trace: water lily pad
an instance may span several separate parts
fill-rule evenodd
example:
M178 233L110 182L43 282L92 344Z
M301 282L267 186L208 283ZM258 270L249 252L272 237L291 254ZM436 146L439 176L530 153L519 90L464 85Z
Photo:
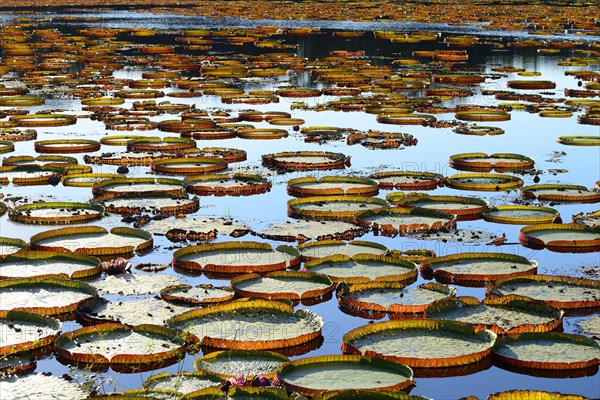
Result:
M109 256L113 257L119 255L123 256L130 255L135 251L140 252L152 248L153 242L153 235L147 232L141 230L124 227L116 227L108 231L102 227L92 226L63 228L42 232L32 236L30 240L32 250L63 251L70 251L97 256Z
M72 153L91 153L100 150L101 144L95 140L81 139L59 139L55 140L45 140L34 142L34 150L39 153L53 153L57 154Z
M35 374L22 377L13 376L0 379L0 395L2 399L27 400L35 398L50 398L58 400L82 400L87 399L90 393L83 388L81 384L73 380L70 381L63 378L44 374Z
M518 188L523 185L523 180L515 176L502 174L455 174L446 179L445 185L453 189L477 191L503 191Z
M537 261L511 254L501 253L486 253L468 252L433 258L423 262L420 268L423 275L433 275L436 279L445 283L452 283L465 284L471 286L483 286L487 283L492 282L500 278L527 275L535 273L538 265Z
M566 310L575 309L592 309L600 306L600 281L562 276L538 275L522 276L514 278L510 277L496 281L495 285L488 289L488 294L492 296L500 296L512 294L529 297L537 300L541 300L546 302L553 306Z
M74 157L59 155L41 155L36 157L23 155L18 156L7 157L2 160L2 166L19 165L30 165L53 166L58 166L77 165L78 163L77 159Z
M459 134L468 135L482 136L489 135L501 135L505 133L505 130L497 127L485 126L472 125L470 126L459 126L452 131Z
M452 321L420 320L399 320L375 323L357 328L347 333L343 338L343 351L347 354L361 354L380 357L390 360L403 363L411 367L424 368L453 367L476 363L489 355L496 340L496 334L487 330L476 331L471 325Z
M0 259L9 255L17 253L26 247L27 243L21 239L4 237L0 237Z
M10 255L0 262L0 278L4 279L8 278L53 277L67 279L88 279L97 276L102 272L99 259L82 254L60 252L32 251L22 252L16 255Z
M168 324L171 328L180 329L189 333L201 340L202 346L220 349L235 349L260 350L279 349L303 345L320 337L323 324L322 318L308 310L301 309L294 312L292 307L277 301L250 300L210 306L206 308L193 310L169 320Z
M311 396L327 391L337 391L349 389L364 389L398 391L413 385L412 376L412 370L405 365L381 359L350 355L330 355L313 357L295 360L285 365L275 378L274 382L277 386L281 386L288 390Z
M46 185L50 183L51 179L55 176L60 177L64 172L64 168L52 166L25 165L23 166L4 166L0 167L0 185L7 185L11 183L14 185Z
M544 302L521 296L511 295L503 297L487 298L480 303L475 297L464 296L453 299L447 299L438 301L428 306L425 312L428 318L465 322L473 325L478 329L487 329L499 334L513 334L525 332L545 332L554 330L561 326L563 312L559 309L551 306Z
M395 189L400 190L433 190L440 186L443 186L444 180L444 176L440 174L427 172L395 171L391 171L387 172L380 172L372 174L368 177L379 182L379 188L389 190Z
M585 214L581 213L572 216L573 223L580 224L591 228L600 226L600 210L599 210Z
M9 279L0 281L0 306L2 310L24 311L49 316L56 316L60 317L70 313L74 312L80 302L97 295L96 289L88 284L82 282L65 279L35 277L33 278Z
M32 313L20 311L0 311L0 328L3 334L0 343L0 356L4 357L8 355L37 350L52 344L61 331L61 326L59 321L53 318L47 317Z
M327 276L323 275L306 272L284 271L270 272L265 276L254 274L243 275L232 279L231 286L239 297L264 298L269 300L282 299L297 301L325 297L332 292L334 288L334 284Z
M266 351L234 350L225 350L211 353L202 358L196 359L194 363L194 370L216 374L224 378L229 378L243 375L250 379L254 376L261 376L271 378L282 368L283 364L289 361L287 357L278 353Z
M572 202L583 203L593 203L600 202L600 193L591 191L584 186L559 184L539 184L537 185L525 186L521 188L521 197L546 201Z
M507 112L502 110L487 110L483 109L481 110L475 110L461 111L456 113L455 116L456 119L464 121L506 121L511 119L511 115Z
M229 389L228 394L229 398L233 400L247 400L258 399L258 398L266 400L286 400L290 399L286 390L282 388L268 387L237 386L236 386Z
M376 196L379 191L378 183L371 179L365 178L338 176L325 176L320 178L309 176L310 177L291 179L287 184L287 191L289 195L296 197L321 196Z
M296 152L286 152L262 155L262 164L268 168L282 168L296 171L319 170L343 169L350 164L350 158L341 153L337 153L317 151L300 151Z
M552 332L544 333L523 333L505 337L496 343L493 352L494 360L507 364L527 368L561 370L570 369L580 369L598 366L600 358L600 344L595 340L578 335Z
M584 320L577 323L578 326L583 334L591 335L597 338L600 337L600 315L596 315L587 318Z
M13 375L23 376L33 372L37 367L36 359L38 351L36 351L34 356L32 353L26 352L19 353L1 357L0 360L0 374L5 377ZM0 380L0 391L2 384ZM47 347L52 351L50 346Z
M341 255L337 255L315 260L309 261L303 267L311 272L327 275L333 281L337 283L342 281L350 284L359 283L364 283L372 281L379 281L412 282L416 280L417 276L416 264L410 261L391 257L368 254L359 254L352 257Z
M303 261L307 261L332 256L338 254L344 255L352 257L358 254L367 254L384 255L390 250L385 246L376 242L362 241L357 240L349 242L345 242L341 240L321 240L321 241L298 245L297 248L300 251Z
M531 169L534 165L534 160L524 155L508 153L497 153L489 155L485 153L462 153L450 156L449 164L453 168L458 170L480 172L489 172L493 170L497 172L520 171Z
M172 198L167 196L157 197L140 197L116 198L104 201L103 204L107 211L111 213L130 215L135 214L141 214L145 212L149 212L153 214L160 214L165 216L183 214L190 214L199 210L200 202L198 198L189 199L181 198Z
M64 186L75 187L92 187L94 184L103 180L117 178L122 177L118 174L104 173L82 173L80 174L70 174L67 176L63 177L62 182Z
M178 374L173 374L163 373L150 376L143 384L144 389L169 391L176 394L183 395L195 392L212 387L218 389L221 385L221 379L214 375L206 373L197 373L183 372Z
M100 181L92 186L92 192L94 196L104 199L110 198L135 197L169 196L173 198L187 198L184 182L179 180L167 178L117 178Z
M493 393L488 396L487 400L589 400L589 398L573 394L564 394L556 392L549 392L537 390L511 390L509 391Z
M143 166L150 166L153 160L164 159L168 159L173 157L172 154L157 152L110 152L99 155L84 155L84 161L89 164L102 165L111 165L134 166L142 165Z
M366 234L366 229L347 222L339 221L303 221L285 222L271 225L256 234L263 239L287 241L290 242L297 241L301 243L311 239L318 240L349 240Z
M397 206L408 207L412 207L437 210L438 211L457 215L457 220L461 221L477 219L481 217L481 213L487 208L489 203L485 200L474 197L454 196L443 196L415 195L406 195L394 192L386 196L387 200L393 202Z
M91 282L91 285L97 288L101 295L134 295L157 294L166 286L179 284L179 278L169 275L130 274L120 274L118 275L108 275L99 280Z
M119 297L118 300L111 301L101 298L93 298L85 301L78 306L77 311L77 319L82 323L88 325L109 322L114 322L132 326L143 324L166 325L166 321L174 315L182 314L190 309L186 307L171 304L163 300L155 298L135 298Z
M372 314L383 318L387 312L392 318L396 314L422 314L430 303L444 299L453 299L456 294L456 288L436 283L429 283L407 288L405 284L393 282L373 282L338 286L336 295L342 310L357 311L350 313L371 318Z
M394 207L392 208L383 208L376 210L370 210L356 214L355 222L363 226L369 227L375 231L384 235L393 236L399 233L402 234L410 232L429 231L434 231L444 229L449 229L455 227L456 216L435 210L417 208L401 207Z
M505 206L497 206L486 209L482 214L483 219L488 222L507 224L517 224L524 225L550 223L560 216L557 210L549 207L533 206L521 206L507 205Z
M187 138L171 137L160 138L156 137L145 137L138 139L134 139L127 142L127 151L134 152L150 152L175 153L179 151L191 148L195 148L196 144L195 140Z
M245 161L247 158L247 154L245 150L241 149L232 148L216 147L207 147L200 149L196 149L192 152L188 151L184 151L187 156L210 157L215 158L219 158L224 160L228 163L236 163Z
M184 270L234 274L283 270L290 266L297 266L300 262L300 254L296 249L288 246L280 246L274 250L270 244L255 242L224 242L213 244L206 244L187 247L176 251L173 255L173 266Z
M228 165L226 161L218 158L202 157L188 157L184 158L174 158L154 160L151 163L151 170L158 173L173 175L190 175L210 173L226 169Z
M556 141L564 145L577 146L600 146L600 136L560 136Z
M23 204L12 209L9 214L10 219L19 223L32 224L54 225L59 224L74 224L87 222L103 218L104 212L104 207L86 203L64 202L46 202L42 203Z
M58 337L55 343L57 358L83 365L92 364L97 368L111 366L114 370L122 372L137 372L155 369L170 365L182 358L185 353L187 343L184 337L178 332L168 328L154 325L140 325L133 327L115 323L106 323L82 328L65 333Z
M209 284L201 284L194 287L182 284L169 286L161 290L160 297L165 300L173 303L200 306L204 306L219 303L226 302L234 298L235 293L230 287L214 287Z
M559 252L592 252L600 250L600 227L596 227L590 228L584 225L578 224L537 224L522 228L519 234L519 240L523 246L537 249L546 248L549 250Z
M429 398L418 395L410 395L400 391L396 392L388 391L378 391L358 389L356 390L345 390L337 392L332 392L326 393L314 398L320 400L356 400L360 399L379 400L429 400Z
M369 197L355 196L322 196L318 197L311 197L288 200L288 216L300 219L335 220L352 221L357 213L366 210L375 210L387 206L387 202L382 199Z
M218 196L244 196L265 193L271 189L272 183L265 177L255 174L245 174L238 173L234 174L215 174L200 176L194 176L186 179L187 187L187 192L203 196L213 195Z

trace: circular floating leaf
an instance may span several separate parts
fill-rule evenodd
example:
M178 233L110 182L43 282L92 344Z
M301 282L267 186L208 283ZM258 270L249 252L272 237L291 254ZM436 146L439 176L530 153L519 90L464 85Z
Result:
M133 327L115 323L106 323L78 329L65 333L58 337L55 343L55 350L58 358L84 365L92 364L96 367L106 367L111 366L114 370L122 372L136 372L151 370L173 364L184 356L186 349L186 341L178 332L168 328L154 325L140 325Z
M268 168L281 168L296 171L343 169L350 164L350 157L341 153L337 153L317 151L300 151L296 152L284 152L272 154L267 154L262 156L262 164Z
M284 129L262 128L241 128L236 131L237 136L242 139L261 140L274 140L284 138L288 136L288 131ZM293 121L293 119L276 119L276 121ZM272 119L269 123L272 123ZM292 125L296 125L293 122Z
M209 388L219 388L221 385L221 379L214 375L206 373L197 373L183 372L181 373L172 375L167 373L163 373L150 376L143 384L144 389L167 391L181 395L190 394Z
M538 262L534 260L528 260L527 258L511 254L499 253L475 253L461 253L441 257L437 257L424 261L420 268L423 275L433 275L436 279L445 283L453 283L464 284L468 286L483 286L487 283L492 282L500 278L536 274Z
M86 203L64 202L46 202L42 203L36 203L26 204L13 208L9 214L9 219L18 222L26 224L39 224L46 225L83 223L103 218L104 212L104 207Z
M188 193L204 196L210 195L221 196L244 196L265 193L271 189L272 183L265 177L254 174L216 174L210 175L188 177L186 180Z
M18 127L52 127L73 125L77 122L77 118L71 115L55 114L29 114L25 115L19 115L11 116L9 120L16 123Z
M487 330L476 331L471 325L452 321L420 320L399 320L375 323L357 328L344 335L342 348L345 354L363 354L369 356L381 357L390 360L403 363L411 367L424 368L455 367L479 362L489 355L496 340L496 334Z
M453 132L460 134L469 135L481 136L488 135L501 135L505 133L503 129L497 127L483 126L473 125L471 126L461 126L454 129Z
M79 139L60 139L56 140L48 140L38 141L34 143L34 148L37 153L51 153L55 154L72 153L91 153L100 150L101 144L95 140Z
M455 116L456 119L466 121L507 121L511 119L511 116L508 112L500 110L487 110L479 110L461 111L456 113Z
M188 156L209 157L215 158L219 158L224 160L228 163L233 163L242 162L247 159L247 154L245 150L231 148L215 147L206 147L200 150L196 149L191 153L185 152Z
M17 142L33 140L37 139L37 131L30 129L23 130L12 128L0 128L0 140L3 140L13 142Z
M385 246L376 242L358 241L345 242L341 240L319 240L321 241L298 245L297 248L300 251L303 261L309 261L339 254L352 257L358 254L364 254L385 255L390 250Z
M185 190L185 183L180 180L168 178L116 178L101 181L93 185L92 190L94 197L108 198L123 197L142 197L169 196L175 198L187 198L187 194Z
M413 385L412 379L413 375L412 370L405 365L377 358L373 358L351 355L330 355L313 357L295 360L285 365L275 378L274 382L277 386L281 386L288 390L311 396L317 395L326 391L337 391L351 389L363 389L397 391L402 390Z
M202 309L193 310L169 320L168 325L173 328L181 329L193 335L201 341L202 345L210 348L227 349L264 350L286 348L304 345L320 337L323 324L322 318L308 310L301 309L295 312L292 307L277 301L252 300L248 301L236 301L231 303L215 305Z
M198 211L200 203L198 198L191 199L179 198L173 198L166 196L160 197L139 197L117 198L104 201L103 204L109 213L123 214L128 215L137 214L141 214L145 212L149 212L153 214L161 214L166 216L173 215L177 215L182 213L186 214L190 214Z
M538 300L544 301L555 307L565 310L572 309L583 309L587 308L592 309L600 306L600 281L562 276L538 275L531 275L516 278L510 277L496 281L494 286L488 289L488 295L495 296L503 296L511 294L528 297Z
M332 256L307 262L304 266L310 272L323 274L328 276L334 282L345 282L350 284L359 283L364 283L372 281L391 281L408 283L416 281L417 275L416 264L410 261L396 258L369 254L359 254L352 257L341 255Z
M272 225L257 233L258 237L271 240L278 240L290 242L297 241L301 243L311 239L320 240L350 240L356 237L362 236L366 233L366 229L347 222L339 221L295 221L293 222L286 222Z
M199 306L204 306L228 301L233 299L235 294L233 290L228 287L214 287L209 284L202 284L195 287L188 285L177 285L169 286L161 290L160 297L165 300L173 303L184 304Z
M196 359L194 363L194 370L199 371L216 374L223 378L230 378L242 375L250 379L254 376L273 377L289 359L287 357L275 352L250 350L228 350L209 353L203 358Z
M427 231L432 231L444 229L449 229L455 226L456 215L449 214L434 210L417 208L401 207L394 207L366 211L356 214L354 221L360 225L370 227L375 231L385 235L391 236L408 232Z
M507 206L497 206L486 209L482 214L483 219L488 222L507 224L515 224L524 225L550 223L560 216L557 210L548 207L534 206L517 206L509 205Z
M266 400L286 400L290 399L285 389L272 387L263 387L241 386L234 386L229 389L228 394L229 398L233 400L238 399L251 399L258 398Z
M142 230L123 227L118 227L112 228L110 232L101 227L95 226L82 226L78 227L63 228L42 232L34 235L30 238L31 248L35 250L58 251L70 251L97 256L105 256L130 255L135 251L140 252L146 250L151 249L153 245L153 235Z
M37 277L32 278L10 279L0 281L0 306L2 310L8 310L32 312L37 314L51 316L59 316L74 312L80 302L97 295L96 289L88 284L82 282L64 279Z
M0 356L3 358L8 355L30 351L34 351L53 344L60 333L61 329L60 322L53 318L47 317L32 313L20 311L0 311L0 329L2 332L2 337L0 341Z
M376 196L379 192L378 183L372 179L355 177L335 176L325 176L320 178L309 176L310 177L298 178L289 180L287 184L287 193L292 196L297 197L320 196Z
M242 275L231 280L231 286L239 297L251 297L264 298L269 300L286 299L296 301L326 297L334 288L334 284L327 276L305 272L286 271L270 272L265 277L255 274Z
M134 274L126 273L117 275L106 275L103 279L92 282L92 285L97 288L100 293L104 295L124 295L129 296L136 295L157 294L167 285L174 285L179 284L179 280L176 276L155 274L154 275L146 274Z
M0 261L0 279L15 278L44 277L53 277L65 279L88 279L100 275L102 271L99 259L82 254L60 252L32 251L28 251L6 257L4 260Z
M114 152L110 153L103 153L98 156L84 155L84 161L89 164L104 165L135 166L139 165L150 166L153 160L164 159L168 159L172 157L171 154L156 152Z
M387 200L393 202L396 206L409 207L413 207L425 209L431 209L450 214L455 214L460 221L477 219L481 217L481 213L488 207L489 203L482 199L472 197L450 196L410 195L404 196L397 193L391 193L386 196Z
M433 190L440 186L443 186L444 180L444 176L440 174L427 172L392 171L387 172L381 172L370 175L369 177L378 181L380 189L392 190L390 189L407 190Z
M82 400L87 399L90 394L81 384L73 380L67 380L63 378L41 373L42 374L34 374L23 377L14 376L2 379L1 383L2 389L2 397L7 399L22 400L38 398L40 399L45 398L77 400Z
M14 254L19 252L26 247L27 243L23 240L14 238L0 237L0 259L1 259L9 255ZM0 203L0 207L4 204ZM1 211L0 214L1 216Z
M275 249L270 244L255 242L224 242L213 244L206 244L195 246L191 246L175 251L173 255L173 266L186 270L232 274L276 271L299 265L300 261L300 254L295 248L288 246L281 246Z
M520 231L519 240L522 245L528 247L536 249L546 248L551 251L562 252L592 252L600 250L600 227L594 227L590 228L584 225L578 224L540 224L523 227Z
M488 396L487 400L589 400L589 398L573 394L564 394L556 392L548 392L536 390L510 390L512 391L499 392L491 394Z
M315 396L314 399L323 400L357 400L361 399L376 400L429 400L429 398L417 395L409 395L403 392L377 391L358 389L356 390L345 390L337 392L326 392L319 396Z
M0 140L0 154L9 153L14 151L14 144L10 141L4 140Z
M600 136L560 136L556 141L564 145L577 146L600 146Z
M188 157L184 158L173 158L154 160L151 163L151 170L159 173L175 175L184 175L205 174L226 169L228 165L226 161L218 158L202 157Z
M64 174L65 170L61 167L48 166L30 165L23 165L21 166L4 166L0 167L0 185L5 185L12 182L15 185L46 185L50 183L51 179L55 176L60 176Z
M585 186L558 184L541 184L537 185L525 186L521 188L521 194L524 198L535 199L546 201L572 202L585 203L593 203L600 202L600 193L595 192L588 190Z
M343 311L348 310L351 314L371 318L373 314L384 317L386 313L391 314L422 314L428 305L436 301L444 299L453 299L457 292L454 288L436 283L429 283L407 288L405 284L394 282L371 282L369 283L354 284L350 286L344 285L338 286L337 293L338 301Z
M523 184L523 180L517 177L511 175L495 174L455 174L446 179L445 185L453 189L479 191L501 191L513 189L521 187Z
M70 174L63 178L62 182L64 186L75 187L92 187L96 183L107 179L120 178L121 176L117 174L105 173L83 173L81 174Z
M311 197L288 200L288 216L300 219L333 220L352 221L357 213L366 210L375 210L387 206L387 202L382 199L369 197L355 196L324 196L320 197Z
M523 333L505 337L496 343L493 352L493 359L505 364L528 368L557 370L580 369L598 366L600 358L600 344L595 340L578 335L561 333L547 332L543 333Z
M507 86L514 89L537 90L552 89L556 88L556 84L554 82L545 80L513 80L507 82Z
M425 311L427 317L434 319L457 321L474 325L477 330L487 329L497 334L513 334L525 332L545 332L554 330L562 326L562 320L563 312L559 309L551 306L544 302L521 296L511 295L503 297L487 298L480 303L478 299L466 296L441 300L429 305Z
M451 167L458 170L481 172L489 172L493 170L497 172L520 171L531 169L534 165L534 159L523 155L510 153L497 153L489 155L485 153L462 153L450 156L449 162Z
M143 136L135 135L108 135L110 136L105 136L100 139L100 143L104 145L117 146L126 146L129 141L136 139L143 139Z

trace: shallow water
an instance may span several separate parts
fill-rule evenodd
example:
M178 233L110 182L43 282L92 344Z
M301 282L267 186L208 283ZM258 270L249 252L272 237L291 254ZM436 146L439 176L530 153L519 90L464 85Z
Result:
M341 152L352 157L352 166L345 170L315 173L315 175L367 175L378 171L397 170L437 172L448 176L459 172L449 167L448 160L452 154L471 152L524 154L536 160L536 169L543 171L540 183L568 183L592 187L600 177L600 158L597 147L564 146L555 141L561 135L600 135L600 127L576 124L578 112L570 118L544 118L521 111L512 111L510 121L479 124L501 127L507 133L499 136L467 136L454 134L451 128L436 129L419 126L382 125L376 122L376 115L354 112L289 110L294 99L282 98L279 103L261 106L223 105L217 96L204 96L199 98L163 99L176 103L196 104L197 108L238 110L249 109L291 112L292 117L305 119L305 126L334 126L410 133L418 139L418 144L403 150L371 150L337 141L321 145L305 143L303 136L290 130L290 137L281 140L255 141L239 139L198 141L198 147L219 146L245 149L249 160L232 166L247 166L258 172L265 172L259 161L262 154L296 150L317 150ZM475 33L496 41L504 33L477 28L451 27L440 24L328 22L322 21L248 21L231 18L216 20L200 17L141 14L125 11L108 11L77 16L102 16L101 22L90 22L89 26L122 27L142 26L153 29L178 30L192 28L232 26L256 27L260 25L321 26L324 32L314 35L289 39L298 45L297 54L310 60L328 55L330 50L366 51L375 64L385 64L394 59L410 56L413 50L436 48L432 43L400 44L374 39L370 33L361 38L348 39L332 37L326 28L351 29L427 30L449 34ZM519 225L500 225L479 221L457 223L459 228L506 233L509 245L498 247L476 243L444 242L402 237L391 238L369 234L361 239L376 241L392 249L407 250L424 248L435 251L437 255L479 251L511 253L538 260L540 273L558 275L589 276L589 269L599 278L600 253L569 254L529 249L518 244ZM518 388L581 394L592 398L600 396L599 375L568 379L534 377L493 367L471 375L441 378L416 378L417 387L411 392L439 399L454 399L468 395L486 396L490 393ZM193 217L231 217L249 224L257 232L270 224L286 221L287 181L308 174L293 172L282 175L269 174L274 186L269 193L246 197L201 197L200 210ZM564 88L577 89L577 80L564 75L564 71L586 69L599 71L600 66L576 67L560 67L555 63L572 54L568 49L556 54L542 54L530 49L493 49L489 46L479 45L469 50L470 65L484 65L488 73L493 66L506 65L542 72L540 79L556 81L555 97L563 97ZM52 357L38 361L37 372L50 371L57 375L68 373L80 382L92 376L103 391L137 389L148 376L162 372L192 371L195 356L188 355L181 363L155 371L135 374L95 373L62 365ZM356 327L367 324L368 320L347 315L339 310L335 298L308 308L324 318L323 346L304 355L339 354L343 334ZM0 192L6 196L26 196L32 200L87 201L92 197L89 188L54 187L46 186L18 187L9 185L0 187ZM99 139L106 134L115 135L120 133L105 130L103 123L80 118L76 125L57 128L38 128L38 140L74 138ZM492 105L499 103L494 97L481 95L481 89L506 90L506 81L519 78L515 73L497 79L489 79L475 89L472 97L451 100L441 104L449 106L461 103ZM307 73L298 73L265 81L249 81L246 88L274 90L281 85L322 87ZM438 188L430 194L476 196L488 200L492 206L510 204L519 197L518 193L472 192ZM155 250L144 256L135 256L132 262L169 263L173 252L173 245L162 236L155 236ZM0 236L17 237L28 240L30 236L49 228L12 223L5 214L0 219ZM26 108L32 112L44 109L81 109L80 101L49 95L44 106ZM573 214L598 210L598 204L555 204L564 221L568 222ZM211 283L217 286L228 285L229 281L181 275L168 268L163 274L173 275L188 284ZM16 151L7 155L34 155L32 141L15 143ZM140 79L142 70L125 69L114 72L116 78ZM91 224L109 227L124 225L116 214ZM77 30L82 22L61 22L56 24L42 23L42 27L58 26L62 30ZM471 295L483 299L485 290L457 286L459 295ZM565 332L574 332L581 317L565 317L564 328ZM311 105L337 99L333 95L301 99ZM148 167L131 167L131 176L152 177ZM115 173L116 166L94 166L94 172ZM155 130L135 133L144 136L174 136ZM595 38L566 35L564 39L590 41ZM63 332L80 326L72 321L63 324ZM509 37L532 38L522 32L509 32ZM0 22L9 22L13 14L1 13ZM438 120L454 119L454 114L438 114ZM164 114L150 119L156 121L174 118ZM547 171L558 168L569 172L555 175ZM525 185L533 184L533 176L524 175ZM118 148L105 146L93 155ZM255 127L273 127L264 122L255 123ZM124 106L130 107L134 100L126 100ZM81 164L83 155L74 154ZM382 191L378 197L383 198L389 191ZM234 240L221 235L218 240ZM259 238L248 236L242 239L253 240ZM415 286L425 281L421 276ZM232 51L249 50L231 47Z

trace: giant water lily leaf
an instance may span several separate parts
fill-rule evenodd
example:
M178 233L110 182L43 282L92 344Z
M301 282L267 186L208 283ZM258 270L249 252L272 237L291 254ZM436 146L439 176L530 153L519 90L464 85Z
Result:
M589 400L589 398L574 394L564 394L556 392L549 392L537 390L512 390L508 391L490 394L487 398L487 400Z
M102 218L104 214L104 207L85 203L63 202L47 202L39 203L27 204L15 207L10 211L9 218L14 221L27 224L48 224L52 225L59 224L72 224L88 222Z
M312 197L288 200L288 216L300 219L333 220L352 221L357 213L367 210L376 210L381 208L387 206L387 202L382 199L369 197L355 196L324 196Z
M145 212L152 213L159 213L163 215L175 215L183 213L188 214L198 211L200 203L198 198L191 199L179 198L173 198L166 196L164 197L149 197L117 198L104 201L103 204L107 211L113 213L130 215L133 214L140 214Z
M445 184L448 187L461 190L482 191L488 191L492 192L497 191L503 191L521 187L524 183L522 179L512 175L486 173L488 174L481 173L479 174L456 174L451 176L446 179Z
M187 198L184 181L168 178L114 178L98 182L93 185L92 190L94 197L102 199L107 199L129 197L140 197L169 196L173 198Z
M387 172L381 172L370 175L369 178L374 179L379 182L379 188L390 190L392 189L405 190L433 190L440 186L443 186L444 176L436 173L403 171L389 171Z
M483 220L490 222L508 224L519 224L526 225L533 224L550 223L560 216L557 210L549 207L533 206L515 206L509 205L507 206L501 206L491 207L485 210L482 214Z
M322 196L376 196L379 191L378 183L374 180L366 178L338 176L326 176L319 178L308 176L310 177L298 178L289 180L287 184L287 193L295 197Z
M436 210L438 211L457 215L457 220L472 220L480 218L482 212L488 207L488 201L473 197L453 196L405 195L401 193L394 192L387 195L386 199L394 203L398 206L411 207Z
M225 378L235 377L241 375L248 377L258 376L271 377L282 368L283 364L290 360L285 356L274 352L250 350L227 350L210 353L203 358L196 359L194 366L195 370L213 373Z
M400 391L396 392L388 391L376 391L359 389L357 390L347 390L336 392L325 393L319 396L314 397L314 399L323 400L356 400L360 399L379 400L429 400L429 398L417 395L410 395Z
M23 377L13 376L0 379L0 398L18 400L27 400L35 398L49 398L60 400L82 400L87 399L90 393L82 387L83 386L74 380L70 381L63 378L44 374L36 374Z
M273 400L286 400L292 398L288 396L286 389L281 388L267 387L236 386L231 388L228 392L229 398L233 400L250 400L254 399Z
M597 367L600 361L600 344L595 340L578 335L561 333L547 332L545 333L524 333L505 337L496 344L493 351L494 358L504 363L521 367L540 369L579 369L593 367Z
M203 309L193 310L169 320L168 325L173 328L181 329L195 336L202 341L202 346L224 349L250 349L254 350L277 349L302 345L320 337L323 323L322 318L308 310L293 311L292 307L279 302L258 300L251 300L211 306Z
M220 235L239 237L247 234L250 230L250 226L244 222L223 218L187 218L183 219L163 219L156 221L152 221L144 228L152 232L166 234L167 238L172 241L195 241L213 239Z
M94 281L89 284L97 288L100 294L107 295L112 294L127 295L157 294L166 286L179 284L179 280L176 276L164 275L136 274L121 274L119 275L108 275L99 280Z
M280 168L297 171L316 170L344 169L350 162L350 158L341 153L337 153L317 151L300 151L296 152L286 152L262 155L262 164L269 168Z
M334 239L339 240L350 239L364 235L366 233L366 229L360 227L347 222L339 221L294 221L275 224L270 226L257 233L259 237L272 240L293 241L303 242L310 239L319 240L329 240Z
M116 370L131 371L149 370L172 364L183 356L186 350L186 339L179 333L167 328L154 325L139 325L134 328L115 323L104 323L67 332L58 337L55 343L55 350L58 357L73 362L106 367L111 366Z
M36 350L52 344L56 338L60 333L61 327L60 322L53 318L43 316L27 312L17 311L0 311L0 329L3 333L0 342L0 356L4 356L17 353Z
M326 391L336 391L350 389L390 390L397 391L413 385L411 369L402 364L380 359L349 355L331 355L306 358L296 360L285 365L282 371L278 373L274 381L276 385L284 387L289 391L295 391L310 396Z
M14 254L22 250L27 244L25 241L16 238L0 237L0 257L5 257L9 255Z
M561 309L580 309L600 307L600 281L562 276L538 275L530 275L521 277L509 277L496 281L494 286L488 289L488 294L495 296L513 294L532 298L537 300L541 300Z
M546 248L549 250L559 252L592 252L600 250L600 227L594 227L590 228L581 224L539 224L522 228L519 235L519 240L524 246L536 249Z
M460 322L428 320L400 320L375 323L357 328L344 335L343 342L343 349L345 353L377 356L403 363L412 367L429 368L462 366L480 361L489 355L496 340L496 334L487 330L477 331L470 325Z
M327 276L323 275L304 272L286 271L272 272L265 276L261 276L257 274L242 275L232 279L231 284L234 291L241 297L255 297L269 299L287 299L296 301L323 297L332 292L334 288L334 284Z
M512 334L524 332L542 332L555 330L562 325L562 318L563 312L559 309L551 306L544 302L514 295L504 297L486 298L481 303L476 298L465 296L454 299L440 300L428 306L425 312L429 318L465 322L473 325L480 329L488 329L498 334Z
M221 385L221 379L217 376L205 373L187 373L183 373L171 375L172 374L163 373L151 376L144 382L143 387L152 390L161 390L170 391L182 395L199 391L211 387L219 388Z
M239 173L232 174L214 174L208 175L192 176L186 179L188 193L204 196L214 195L215 196L246 196L268 192L271 188L272 184L267 178L257 174Z
M300 252L303 260L307 261L331 256L339 254L352 257L358 254L367 254L384 255L390 250L385 246L376 242L360 241L357 240L349 242L345 242L341 240L321 240L321 241L298 245L297 248Z
M392 236L400 233L430 231L449 229L455 226L456 215L446 213L434 210L404 207L394 207L392 208L382 208L375 210L363 211L355 215L355 221L362 226L367 226L376 231L388 236Z
M463 153L450 156L449 164L453 169L478 172L489 172L493 170L497 172L522 171L533 168L534 164L534 160L524 155L508 153L499 153L488 155L484 153Z
M17 255L9 256L0 262L0 278L19 278L52 276L61 278L82 279L88 279L97 276L101 273L100 260L83 254L59 252L32 251L28 252L22 252Z
M172 303L188 305L209 305L217 303L226 302L230 300L235 296L235 292L230 287L215 287L209 284L201 284L194 287L182 284L169 286L161 290L160 294L161 298Z
M570 202L587 203L595 203L600 201L600 193L591 191L584 186L577 185L557 184L537 184L539 185L525 186L521 188L521 195L526 198L548 201Z

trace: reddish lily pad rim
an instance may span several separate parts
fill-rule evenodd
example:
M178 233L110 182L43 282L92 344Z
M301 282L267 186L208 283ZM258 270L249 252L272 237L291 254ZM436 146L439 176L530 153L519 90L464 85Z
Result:
M288 357L279 353L270 351L260 350L249 350L240 349L236 350L228 350L213 352L206 355L202 358L197 358L194 362L194 370L215 374L226 379L236 376L223 373L216 372L212 370L205 369L201 367L202 362L206 362L210 363L224 359L228 360L230 357L235 356L247 357L252 359L256 357L261 357L267 360L281 362L283 368L283 364L289 361ZM281 367L267 374L260 374L267 378L271 378L277 374L281 369ZM250 379L253 376L249 375Z
M275 271L263 276L256 274L248 274L239 276L232 279L230 285L239 297L262 298L273 300L285 299L293 301L297 301L322 297L333 291L335 285L330 278L325 275L308 272L298 271ZM327 285L326 288L309 290L300 294L293 292L288 292L284 291L273 293L267 293L238 288L237 285L243 282L264 278L295 278L300 280L314 282Z

